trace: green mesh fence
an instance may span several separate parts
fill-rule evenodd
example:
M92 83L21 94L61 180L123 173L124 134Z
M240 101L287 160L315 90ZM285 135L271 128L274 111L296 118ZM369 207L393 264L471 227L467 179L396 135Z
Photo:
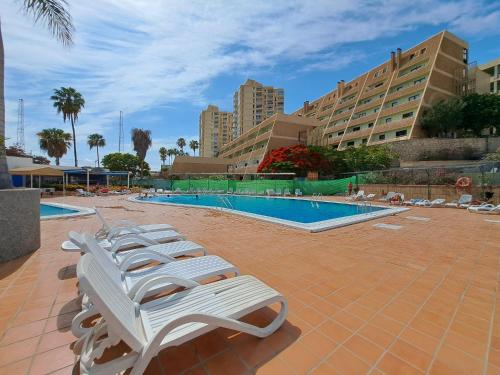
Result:
M329 195L345 193L347 190L349 182L356 183L355 177L343 178L345 179L331 180L310 181L292 180L245 180L241 181L229 180L194 179L190 180L176 180L170 181L171 185L170 188L172 191L193 192L222 192L258 194L265 194L269 189L279 194L289 193L294 194L295 190L299 189L303 194L307 195L318 194Z

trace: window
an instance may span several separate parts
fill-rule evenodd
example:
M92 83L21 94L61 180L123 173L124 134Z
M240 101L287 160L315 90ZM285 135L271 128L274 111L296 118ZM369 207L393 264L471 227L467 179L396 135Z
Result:
M355 142L354 141L350 141L348 142L347 143L347 147L351 147L355 145Z
M333 136L333 134L329 134L328 137L328 138L332 138Z
M379 111L379 107L375 107L377 108L374 108L373 112L376 113Z
M422 78L415 80L414 81L414 85L418 84L424 81L425 79L425 77L422 77Z
M366 144L368 140L369 139L365 138L362 140L362 144Z
M385 119L385 123L389 123L392 122L392 118L388 117L390 118L387 118Z
M368 128L369 128L373 127L374 123L372 122L368 124Z
M426 52L426 48L422 48L420 51L420 54L424 54Z
M411 101L417 100L419 98L420 94L415 94L417 95L410 96L408 99L409 103Z
M382 134L378 136L378 139L381 140L385 140L385 134Z
M366 112L362 112L358 114L357 118L358 118L366 116Z
M395 90L396 92L401 90L403 87L404 86L398 86Z
M334 145L331 147L335 150L338 149L338 145Z
M406 130L401 130L396 132L396 137L400 137L408 135L407 134L407 130L405 129Z
M358 126L353 128L352 127L352 132L355 132L360 130L360 127Z
M409 60L413 60L415 58L415 54L413 53L412 53L409 58Z
M408 113L404 113L402 116L403 120L404 119L408 118L413 117L413 112L406 112Z
M384 83L384 82L380 82L374 85L375 88L382 86Z
M342 131L340 132L339 133L338 131L337 136L342 136L344 132Z
M398 105L398 101L394 101L393 103L392 101L391 107L394 107Z
M421 68L422 66L423 65L419 65L417 66L416 66L411 69L410 68L410 72L413 72Z
M383 93L379 95L379 98L383 98L385 95Z

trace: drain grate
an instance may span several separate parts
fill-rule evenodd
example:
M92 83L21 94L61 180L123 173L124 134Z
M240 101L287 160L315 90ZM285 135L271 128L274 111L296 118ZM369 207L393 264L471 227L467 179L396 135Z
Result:
M415 216L407 216L406 219L410 219L411 220L427 222L431 220L431 219L427 217Z
M379 228L395 230L398 230L402 228L402 226L398 225L389 224L379 223L378 224L374 224L373 226Z

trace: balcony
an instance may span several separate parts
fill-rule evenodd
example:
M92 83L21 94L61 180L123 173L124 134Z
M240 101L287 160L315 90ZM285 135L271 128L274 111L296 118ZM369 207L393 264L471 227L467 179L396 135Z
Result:
M425 61L429 59L429 53L427 52L423 54L417 56L411 60L407 59L409 58L404 58L405 62L401 65L400 70L408 67L414 64L416 64Z
M333 122L347 118L349 118L351 116L352 110L350 110L336 115L333 115L331 118L331 122Z
M342 139L343 142L348 141L355 139L362 138L368 138L370 135L373 128L367 128L359 131L352 132L346 133Z
M415 93L424 89L426 82L426 81L410 86L395 92L388 94L386 98L386 101L391 101L400 97L406 96Z
M380 106L383 100L383 98L377 98L375 99L370 101L370 102L360 105L358 105L355 109L356 112L361 112L365 110Z
M349 100L339 103L337 109L341 109L351 106L349 105L354 105L357 99L357 96L355 96L355 97Z
M381 111L380 116L380 118L391 116L398 113L408 111L413 109L415 111L417 110L421 100L419 99L399 104L393 107L385 108Z
M392 86L396 86L407 81L414 79L421 76L429 73L430 69L430 65L426 65L412 72L399 77L395 78L392 83Z
M350 127L362 124L367 122L371 122L376 120L378 113L372 113L372 114L354 119L349 122L348 125Z
M375 125L373 132L373 134L385 133L386 132L411 127L414 122L416 117L411 117L411 118L395 121L385 124L386 123L382 124Z

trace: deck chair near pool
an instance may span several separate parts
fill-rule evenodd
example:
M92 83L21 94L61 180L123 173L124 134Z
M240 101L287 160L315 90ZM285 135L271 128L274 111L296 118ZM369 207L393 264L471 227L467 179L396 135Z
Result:
M276 194L275 190L273 189L266 189L266 195L269 196L275 196Z
M283 196L291 196L290 190L287 188L286 187L283 191Z
M462 194L459 199L458 201L454 201L445 205L446 207L459 208L468 208L473 199L472 195L468 194Z
M102 226L100 230L96 233L96 237L102 238L110 236L114 238L122 235L136 233L142 233L162 231L169 230L175 230L175 228L168 224L150 224L140 225L130 220L121 220L118 225L114 226L106 220L102 213L100 209L94 207L97 216L101 222Z
M403 204L413 206L417 206L419 203L420 202L424 201L424 199L418 198L413 198L409 200L406 200Z
M500 214L500 205L494 206L496 205L486 203L482 203L484 204L473 206L471 206L467 208L469 212L477 213L492 214Z
M140 233L132 233L113 238L98 239L101 246L107 250L114 252L122 250L136 247L156 245L163 243L174 241L184 240L186 238L179 233L173 230L168 230L162 231ZM62 251L75 252L82 252L81 248L71 241L64 241L61 246Z
M81 196L85 197L94 196L94 194L86 191L80 188L81 189L76 189L75 191L77 194L77 196Z
M397 193L395 192L388 192L385 196L380 198L379 201L388 202L393 198L395 197Z
M80 374L110 374L121 373L131 367L131 375L142 374L153 357L164 349L182 344L220 327L242 332L259 337L269 336L281 326L286 317L288 308L286 299L278 292L252 276L241 276L203 285L192 281L187 282L168 276L158 276L143 284L136 293L134 298L130 299L121 287L117 286L97 260L90 254L85 254L78 263L77 274L81 290L87 294L95 307L102 316L101 321L77 341L73 350L80 355ZM270 324L262 328L238 320L248 314L275 303L281 303L280 312ZM186 290L141 304L139 303L150 289L163 282L171 282L186 288ZM132 351L124 355L106 362L98 361L105 349L117 345L122 339Z
M377 194L371 193L367 195L364 198L365 200L370 201L374 200L374 199L376 195Z
M173 258L158 265L131 271L116 264L111 253L101 248L93 237L87 234L79 237L81 247L94 256L116 285L122 288L129 298L134 298L136 293L143 285L160 276L168 276L186 283L193 281L201 282L216 276L223 277L230 275L238 276L240 273L238 268L221 258L213 255L178 260ZM82 311L73 318L72 331L76 337L80 337L90 329L84 328L81 324L90 317L98 314L88 297L84 296L82 306ZM149 288L144 296L148 297L178 288L178 284L164 280L161 282L157 282Z
M196 255L207 255L205 247L190 241L175 241L173 242L147 246L114 252L111 250L103 249L109 252L117 266L125 270L132 268L136 268L152 262L156 262L161 263L168 262L178 257L192 257ZM69 231L68 236L73 243L85 252L85 247L81 245L84 244L83 235L74 231Z
M364 190L359 190L357 193L350 196L346 197L346 200L354 201L361 200L364 198Z
M295 189L295 194L296 198L298 196L302 196L302 191L299 189Z
M415 206L426 207L443 207L446 200L444 199L438 198L440 199L435 199L431 201L429 200L423 200L421 201L416 203Z

